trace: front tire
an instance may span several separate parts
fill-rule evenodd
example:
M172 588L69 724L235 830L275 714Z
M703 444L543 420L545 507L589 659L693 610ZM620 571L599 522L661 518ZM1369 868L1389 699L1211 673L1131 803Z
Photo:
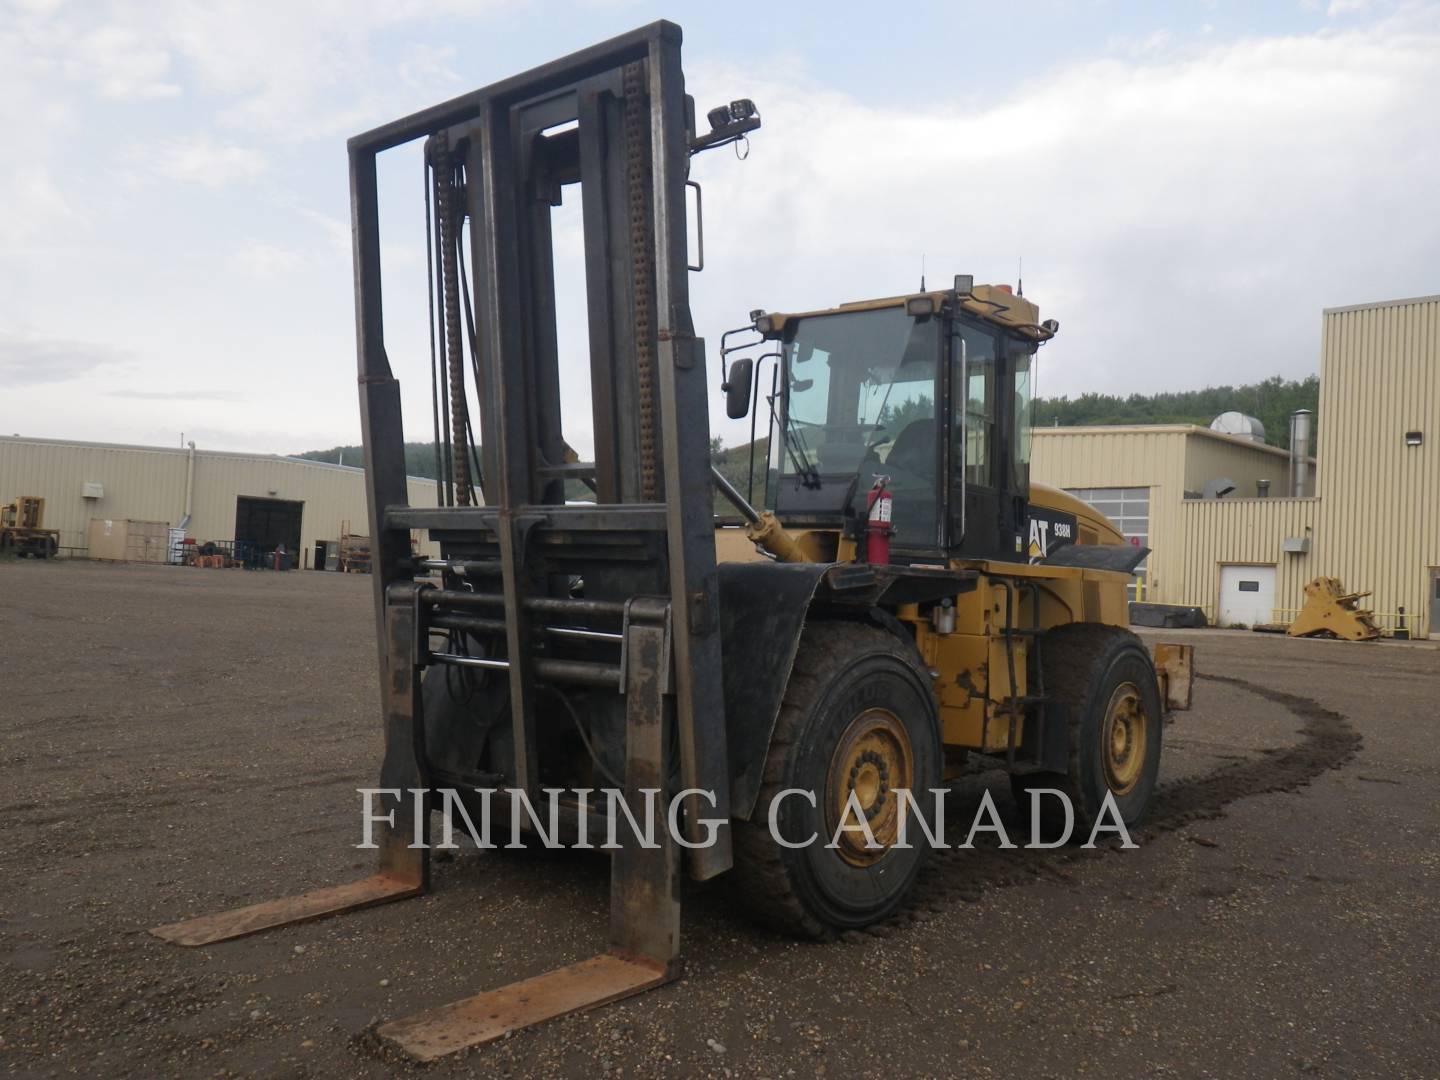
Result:
M734 841L735 866L729 877L733 897L758 921L783 932L816 939L867 926L892 915L904 901L928 852L921 824L911 816L906 828L908 848L894 846L899 838L899 790L908 789L922 813L931 814L931 789L939 785L942 755L935 702L928 674L912 647L883 629L852 623L814 623L805 630L770 744L762 787L750 821L736 823ZM860 825L850 805L852 791L879 847L870 849L862 832L844 832L836 847L829 847L839 824ZM771 806L788 789L801 789L776 804L776 832L788 842L806 845L790 849L777 842L770 829Z

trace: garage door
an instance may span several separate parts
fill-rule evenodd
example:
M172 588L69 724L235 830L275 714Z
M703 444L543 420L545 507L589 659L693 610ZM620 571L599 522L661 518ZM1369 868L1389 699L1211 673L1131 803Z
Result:
M1252 626L1258 623L1268 623L1273 621L1276 570L1274 566L1246 566L1224 565L1221 569L1221 585L1219 607L1219 622L1221 626Z
M1136 546L1149 546L1149 487L1132 488L1066 488L1068 492L1085 501L1102 514L1121 532L1127 541ZM1148 576L1148 557L1135 567L1129 587L1129 600L1144 599L1144 584Z
M267 555L282 545L291 556L298 555L304 502L286 500L239 496L236 501L235 540L256 544L260 552Z

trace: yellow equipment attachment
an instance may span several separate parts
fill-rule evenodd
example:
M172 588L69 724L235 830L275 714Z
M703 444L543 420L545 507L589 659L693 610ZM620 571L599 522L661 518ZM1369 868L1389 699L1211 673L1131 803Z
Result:
M1165 707L1172 710L1187 710L1191 707L1194 675L1194 646L1160 642L1154 646L1153 658Z
M1358 641L1374 640L1382 635L1374 621L1372 610L1358 608L1357 602L1371 593L1347 593L1339 578L1318 577L1305 586L1306 604L1286 632L1293 637L1309 637L1327 634L1343 640Z

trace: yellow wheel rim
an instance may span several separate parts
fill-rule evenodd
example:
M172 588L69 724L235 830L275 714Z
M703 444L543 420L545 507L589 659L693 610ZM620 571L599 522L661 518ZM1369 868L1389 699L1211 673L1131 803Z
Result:
M849 725L839 741L830 765L826 793L827 825L832 838L842 822L851 829L840 834L837 849L842 858L855 866L868 866L880 860L899 837L899 789L911 790L914 773L913 752L909 736L897 717L883 709L869 709L858 715ZM852 792L878 846L871 849L850 801Z
M1107 706L1101 732L1101 752L1107 786L1118 797L1133 791L1143 772L1148 749L1148 719L1142 695L1135 684L1126 682L1117 687Z

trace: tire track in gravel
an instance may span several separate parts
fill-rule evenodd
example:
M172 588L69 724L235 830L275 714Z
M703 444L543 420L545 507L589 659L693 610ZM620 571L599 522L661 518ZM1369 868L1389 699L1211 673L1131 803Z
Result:
M1347 717L1312 700L1231 676L1199 675L1201 679L1230 685L1280 705L1302 721L1300 742L1290 747L1262 752L1259 757L1228 763L1206 775L1161 786L1157 791L1146 832L1171 831L1188 822L1221 816L1228 804L1244 796L1297 790L1327 772L1344 766L1357 756L1364 740Z
M1196 678L1232 686L1283 707L1301 722L1299 743L1229 762L1205 774L1159 786L1144 824L1132 832L1132 839L1141 846L1190 823L1222 817L1229 804L1243 797L1299 790L1326 772L1343 767L1357 756L1364 739L1345 716L1310 699L1230 676L1198 674ZM1073 879L1068 868L1080 859L1099 857L1115 847L1103 844L1093 850L1071 846L1050 851L985 847L934 850L905 908L889 919L861 931L848 931L840 937L856 942L870 936L886 937L906 926L950 909L957 902L976 902L987 890L1041 880L1067 882ZM947 835L964 836L973 818L975 800L967 800L960 806L952 806L946 822Z

